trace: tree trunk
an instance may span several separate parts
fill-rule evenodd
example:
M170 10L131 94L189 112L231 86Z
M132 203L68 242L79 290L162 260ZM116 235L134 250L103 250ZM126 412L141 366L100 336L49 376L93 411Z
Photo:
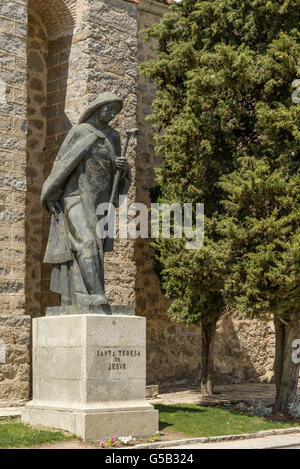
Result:
M274 366L276 390L275 411L283 413L288 413L290 404L294 401L297 393L298 380L300 367L300 363L294 363L292 359L292 354L294 350L292 344L295 339L300 339L300 321L292 321L286 325L275 318L276 346L275 361Z
M213 392L213 360L214 344L216 328L216 321L209 322L201 321L202 346L202 350L201 383L201 394L205 396L211 396Z
M279 395L280 389L281 380L283 365L284 350L285 330L285 326L275 315L274 319L275 333L275 349L274 372L274 377L276 388L276 395Z

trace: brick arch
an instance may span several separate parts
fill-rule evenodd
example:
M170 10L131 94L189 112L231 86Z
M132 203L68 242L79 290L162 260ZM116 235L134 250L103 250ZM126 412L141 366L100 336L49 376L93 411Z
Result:
M77 0L28 0L28 8L34 10L39 16L46 28L48 39L51 39L68 34L74 30L76 23L76 12Z

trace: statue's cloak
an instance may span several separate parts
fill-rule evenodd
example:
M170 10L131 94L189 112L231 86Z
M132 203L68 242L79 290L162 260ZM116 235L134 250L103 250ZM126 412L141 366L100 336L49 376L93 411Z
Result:
M90 124L85 123L81 123L72 127L62 145L53 165L52 171L43 186L41 197L42 204L47 209L46 201L60 201L64 194L64 188L68 179L71 174L77 167L98 139L105 145L110 147L114 155L120 156L120 143L119 134L113 129L109 127L109 132L105 134ZM67 228L63 211L61 211L58 216L58 220L52 215L51 220L51 224L44 262L54 264L62 264L73 260L73 255L71 251L68 236ZM107 237L104 241L97 239L96 226L98 219L95 212L95 208L92 204L89 192L89 185L82 177L82 182L79 188L81 198L87 218L94 231L99 250L110 251L113 249L113 239ZM126 195L131 183L131 173L121 180L118 187L118 195ZM109 202L108 199L102 202Z

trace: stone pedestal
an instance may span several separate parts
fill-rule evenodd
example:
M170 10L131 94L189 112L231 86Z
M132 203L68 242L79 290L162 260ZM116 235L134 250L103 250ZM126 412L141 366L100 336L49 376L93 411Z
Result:
M26 405L22 412L22 421L34 425L41 425L66 430L86 440L95 440L130 435L140 437L152 435L158 430L158 412L145 400L146 350L146 319L141 317L119 315L75 314L64 316L50 316L33 320L33 400Z

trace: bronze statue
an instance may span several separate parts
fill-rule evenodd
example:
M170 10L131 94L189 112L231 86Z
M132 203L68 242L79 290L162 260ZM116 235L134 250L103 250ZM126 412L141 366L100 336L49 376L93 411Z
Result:
M96 213L97 206L101 203L113 201L116 207L120 195L126 195L131 183L131 172L124 153L121 156L121 145L119 133L107 124L120 112L123 106L123 100L114 94L108 92L99 95L88 107L80 118L78 124L72 127L63 143L55 160L51 173L44 184L41 197L42 203L51 215L51 224L44 262L53 264L50 289L61 295L61 305L98 305L107 304L104 288L104 252L113 250L113 239L108 237L104 239L98 236L96 228L98 221Z

